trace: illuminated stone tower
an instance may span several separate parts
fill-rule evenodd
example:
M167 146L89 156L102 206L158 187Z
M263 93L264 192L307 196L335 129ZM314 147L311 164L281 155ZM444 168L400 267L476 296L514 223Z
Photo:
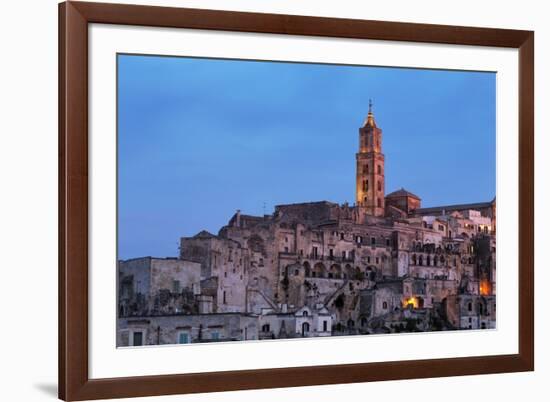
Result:
M369 100L369 110L368 115L362 127L359 128L359 151L356 155L356 204L359 208L360 213L370 215L379 216L383 216L385 211L384 204L385 187L384 174L384 156L382 152L382 130L377 127L372 110L372 102Z

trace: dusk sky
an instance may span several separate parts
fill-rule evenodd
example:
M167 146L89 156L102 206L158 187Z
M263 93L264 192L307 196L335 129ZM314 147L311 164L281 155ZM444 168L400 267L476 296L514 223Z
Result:
M323 200L353 204L355 195L355 154L358 148L358 130L366 116L371 97L376 123L383 131L386 194L403 187L419 196L424 207L492 200L496 190L496 77L493 73L287 63L118 55L118 217L119 259L147 256L178 256L179 237L191 236L204 229L216 234L239 208L244 214L260 215L273 212L274 205Z

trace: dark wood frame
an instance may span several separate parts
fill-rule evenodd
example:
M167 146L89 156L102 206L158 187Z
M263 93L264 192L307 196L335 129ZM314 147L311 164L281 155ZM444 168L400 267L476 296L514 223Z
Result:
M373 21L159 7L78 2L67 2L59 5L59 398L66 400L76 400L222 391L344 383L525 371L534 371L534 211L534 32L527 31ZM88 23L100 23L317 36L506 47L519 49L519 262L519 354L507 355L305 367L102 379L89 379L88 374Z

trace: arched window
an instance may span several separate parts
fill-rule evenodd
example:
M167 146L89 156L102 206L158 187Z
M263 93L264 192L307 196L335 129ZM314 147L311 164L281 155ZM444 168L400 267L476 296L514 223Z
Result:
M412 258L413 265L416 265L417 263L417 257L415 253L414 255L413 253Z
M304 263L304 267L305 275L307 276L311 276L311 268L309 264L309 262L305 261Z
M384 301L382 307L384 310L388 308L388 306L387 302Z
M382 188L381 183L379 180L377 183L377 187L378 191L381 191Z
M366 180L363 180L363 191L366 191L364 192L368 191L369 185L368 180L364 179Z
M468 304L468 311L472 311L472 304L470 301Z
M364 200L364 204L367 204L367 198L365 195Z
M428 255L426 258L426 265L429 266L431 265L431 257Z
M424 256L420 255L418 261L418 265L422 266L423 264L423 257Z
M378 172L378 174L381 174L382 172L381 165L379 165L377 166Z

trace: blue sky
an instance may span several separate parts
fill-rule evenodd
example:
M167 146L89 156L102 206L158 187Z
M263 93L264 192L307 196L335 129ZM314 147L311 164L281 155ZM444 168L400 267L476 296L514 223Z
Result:
M493 199L496 187L496 119L496 75L492 73L228 60L118 55L118 203L119 259L147 256L177 256L179 237L193 235L204 228L216 234L238 208L249 214L271 213L277 204L324 200L354 203L355 186L355 155L358 145L358 129L366 116L370 97L377 124L383 131L383 150L386 160L386 193L404 187L421 197L423 206L484 201Z

